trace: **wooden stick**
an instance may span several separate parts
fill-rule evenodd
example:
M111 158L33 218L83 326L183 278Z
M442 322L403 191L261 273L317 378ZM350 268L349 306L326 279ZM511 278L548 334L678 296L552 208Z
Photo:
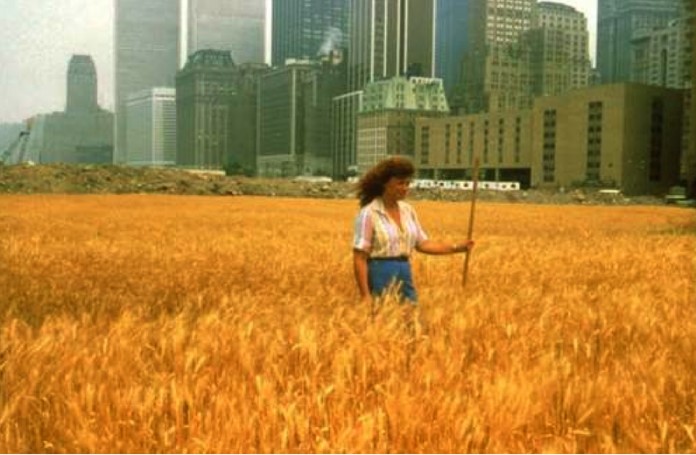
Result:
M479 160L477 155L474 159L473 176L473 185L469 221L467 237L467 240L472 240L473 232L475 208L478 185ZM465 287L467 282L468 266L471 255L471 251L467 249L464 262L462 282L462 286Z

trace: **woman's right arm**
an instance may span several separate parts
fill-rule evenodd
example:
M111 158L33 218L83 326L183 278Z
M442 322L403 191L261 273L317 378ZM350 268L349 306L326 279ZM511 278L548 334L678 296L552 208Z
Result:
M368 268L367 263L369 255L366 251L355 249L353 250L354 266L354 272L357 286L360 294L361 300L366 300L370 298L370 293L368 283Z
M370 252L372 248L373 228L370 211L363 207L356 218L354 226L353 252L354 262L354 274L362 302L370 299L370 293L368 281L368 261Z

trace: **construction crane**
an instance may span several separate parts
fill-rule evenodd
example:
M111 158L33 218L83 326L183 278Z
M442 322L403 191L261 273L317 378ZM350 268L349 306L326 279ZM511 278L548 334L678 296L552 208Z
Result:
M17 138L9 146L9 147L0 154L0 163L5 164L15 164L25 162L25 156L31 128L31 122L27 122L27 126L26 130L20 132Z

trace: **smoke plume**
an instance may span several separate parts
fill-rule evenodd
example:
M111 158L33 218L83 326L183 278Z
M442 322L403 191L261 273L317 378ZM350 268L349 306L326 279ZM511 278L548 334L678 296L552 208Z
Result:
M336 27L329 27L325 32L323 41L321 45L317 55L325 55L329 54L332 50L338 48L342 41L342 31Z

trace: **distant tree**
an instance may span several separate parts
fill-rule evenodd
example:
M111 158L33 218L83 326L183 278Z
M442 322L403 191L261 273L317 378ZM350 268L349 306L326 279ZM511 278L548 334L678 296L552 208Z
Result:
M225 175L230 176L239 176L241 175L249 177L254 177L254 171L247 167L245 167L239 163L235 161L233 162L224 163L223 168Z

